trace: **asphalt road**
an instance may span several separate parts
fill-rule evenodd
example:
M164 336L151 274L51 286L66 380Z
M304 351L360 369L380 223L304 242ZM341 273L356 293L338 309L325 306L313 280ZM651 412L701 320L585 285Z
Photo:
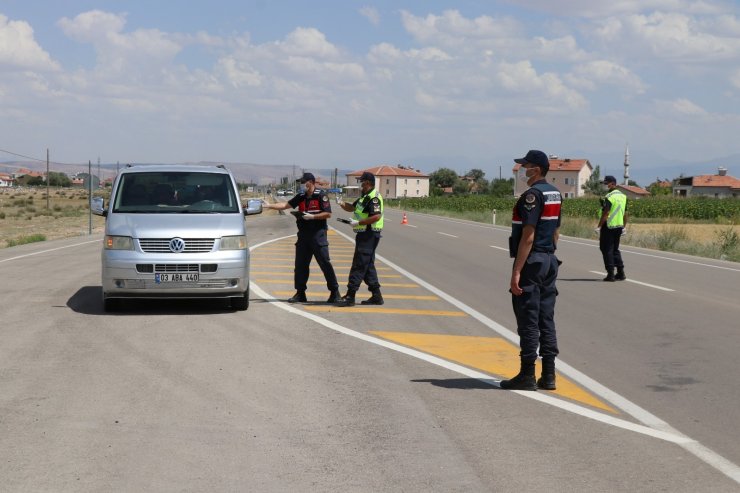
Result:
M122 313L103 314L100 299L99 262L100 236L78 238L0 249L0 321L0 491L479 491L740 491L738 430L740 387L736 352L740 345L740 310L736 299L740 265L625 247L628 282L601 283L603 269L595 242L562 238L559 255L563 261L556 314L560 344L558 392L507 392L496 388L516 360L515 327L507 289L511 262L506 251L508 229L412 214L402 227L400 211L388 210L378 262L386 305L369 309L337 309L322 302L328 294L319 270L312 270L308 304L290 306L283 302L292 292L293 217L268 214L249 218L253 284L250 310L238 313L217 302L129 302ZM352 249L349 227L337 223L331 238L332 257L340 280L345 281Z

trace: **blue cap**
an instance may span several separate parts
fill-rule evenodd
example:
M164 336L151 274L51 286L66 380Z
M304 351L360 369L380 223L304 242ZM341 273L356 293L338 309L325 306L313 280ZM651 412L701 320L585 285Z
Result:
M302 184L307 182L310 181L315 182L315 176L311 173L306 172L302 175L303 176L296 181L298 181Z
M549 160L547 156L544 152L537 150L530 150L524 158L518 159L514 159L515 162L522 165L527 164L532 164L537 166L541 168L545 171L549 171Z

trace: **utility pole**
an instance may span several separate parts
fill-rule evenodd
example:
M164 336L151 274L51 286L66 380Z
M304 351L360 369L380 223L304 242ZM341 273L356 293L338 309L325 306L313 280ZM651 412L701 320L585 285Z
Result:
M49 184L50 180L49 167L49 149L47 148L46 171L46 207L47 211L49 210L50 206L50 191Z
M97 169L98 183L98 187L99 189L101 184L100 175L100 157L98 157L97 160Z
M89 159L88 166L88 198L89 220L89 235L92 235L92 210L91 206L92 194L92 183L91 166L91 162Z

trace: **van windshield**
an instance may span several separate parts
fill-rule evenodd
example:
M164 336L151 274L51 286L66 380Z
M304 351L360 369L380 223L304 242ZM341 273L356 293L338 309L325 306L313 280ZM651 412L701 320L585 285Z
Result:
M113 211L121 213L237 213L239 209L238 199L234 192L229 175L220 173L194 172L138 172L136 173L126 173L121 176L114 198Z

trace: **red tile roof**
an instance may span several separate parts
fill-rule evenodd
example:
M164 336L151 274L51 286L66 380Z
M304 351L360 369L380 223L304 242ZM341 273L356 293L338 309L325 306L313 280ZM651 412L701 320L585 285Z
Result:
M563 159L549 159L550 166L549 171L580 171L585 166L592 167L588 159L575 159L565 158ZM513 171L517 171L521 165L517 163L513 166Z
M740 188L740 180L728 175L723 176L717 175L700 175L692 177L692 187L728 187L734 189Z
M629 185L617 185L617 188L623 189L635 194L642 195L650 195L650 192L641 187Z
M406 167L402 168L386 165L382 165L375 167L369 168L348 173L347 176L361 176L363 172L369 172L376 176L398 176L403 177L426 178L429 176L418 170L411 169Z

